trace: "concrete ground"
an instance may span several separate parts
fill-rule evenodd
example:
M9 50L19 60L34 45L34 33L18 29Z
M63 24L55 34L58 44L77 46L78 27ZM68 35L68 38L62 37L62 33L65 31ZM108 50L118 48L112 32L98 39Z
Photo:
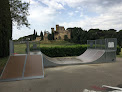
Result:
M84 89L95 90L104 90L101 88L99 88L103 85L116 86L120 84L122 84L122 58L117 58L117 62L111 63L93 64L83 65L79 65L63 66L59 67L45 68L45 78L43 79L23 80L21 81L3 82L0 82L0 92L83 92Z

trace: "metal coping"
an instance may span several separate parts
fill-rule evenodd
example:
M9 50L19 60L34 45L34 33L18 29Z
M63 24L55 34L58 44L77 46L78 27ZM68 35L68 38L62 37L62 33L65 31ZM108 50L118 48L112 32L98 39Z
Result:
M44 75L40 76L35 76L29 77L25 77L21 78L23 77L19 78L7 79L0 80L0 82L3 82L14 81L22 80L31 79L44 78Z
M25 70L27 58L27 56L26 54L24 65L23 70L22 77L24 77Z
M27 54L26 56L24 65L23 69L22 76L21 78L17 78L5 79L0 79L0 82L15 81L20 80L30 79L39 78L44 78L44 69L43 60L43 56L41 52L42 60L42 67L43 75L41 76L34 76L28 77L24 77L25 68L27 59ZM1 74L0 78L1 78L6 67L9 61L10 57L9 55L9 58ZM21 54L20 53L20 55L21 55Z

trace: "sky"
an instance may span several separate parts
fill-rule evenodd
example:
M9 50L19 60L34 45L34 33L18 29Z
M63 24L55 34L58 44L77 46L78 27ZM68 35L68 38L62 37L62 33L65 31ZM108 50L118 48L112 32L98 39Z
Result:
M30 2L29 11L28 22L29 20L30 25L30 29L24 26L20 29L18 30L16 26L17 25L13 26L13 39L18 39L18 38L32 34L33 34L35 28L35 31L36 29L38 36L42 30L44 32L45 30L51 32L51 27L55 27L56 24L60 24L58 25L63 26L66 28L73 27L80 27L83 29L88 30L92 28L96 28L108 30L108 29L112 29L121 30L122 28L122 0L21 0L24 2Z

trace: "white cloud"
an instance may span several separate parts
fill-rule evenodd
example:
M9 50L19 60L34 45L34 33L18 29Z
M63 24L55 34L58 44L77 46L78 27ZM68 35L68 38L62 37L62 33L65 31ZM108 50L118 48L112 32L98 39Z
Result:
M80 17L84 17L82 16L86 17L84 19L80 19L79 21L66 22L60 23L63 25L67 27L82 27L83 29L87 29L87 30L91 28L109 29L112 28L119 30L122 29L122 13L121 8L122 10L122 4L121 2L117 4L113 3L113 5L110 4L110 2L104 0L104 2L102 3L107 4L110 6L108 7L109 6L100 5L100 3L96 2L99 0L95 1L97 0L92 0L93 3L94 1L94 5L91 5L89 2L89 0L80 0L83 2L81 2L78 0L77 0L74 5L73 5L74 7L76 3L78 7L76 7L76 9L81 10L84 8L85 10L83 11L87 10L93 12L91 13L95 13L99 14L96 16L92 16L92 17L88 15L84 15L82 11L80 14ZM79 4L83 5L84 2L84 5L87 1L87 6L89 7L83 7L85 6L80 7L78 3L81 3ZM70 3L72 3L71 1Z
M61 24L64 25L66 27L82 27L83 29L87 29L87 30L91 28L95 28L106 29L110 29L111 28L119 30L122 29L122 23L121 25L122 21L122 20L119 19L122 19L122 16L117 15L119 16L117 17L116 13L115 15L109 14L111 15L107 14L102 14L104 15L101 15L97 17L92 17L94 18L90 17L92 18L88 17L85 17L85 19L81 19L80 21L74 22L76 21L72 22L65 22Z
M63 5L62 4L57 2L54 0L41 0L41 2L48 6L48 7L56 9L64 9Z
M58 24L67 27L81 27L84 29L97 28L104 29L108 29L113 28L118 30L122 29L122 0L22 0L25 1L30 1L30 7L29 11L30 15L28 18L29 21L31 25L31 29L25 28L24 26L21 30L17 30L14 26L13 38L16 39L22 36L28 35L33 33L33 29L37 29L38 34L39 34L41 30L49 29L48 30L49 32L51 27L55 27L55 24ZM76 20L72 19L72 22L69 17L68 19L67 17L72 16L72 17L75 15ZM92 16L91 17L91 12L94 15ZM82 17L78 19L77 19L78 17ZM62 22L58 21L61 20ZM69 21L70 19L70 23ZM69 9L71 10L68 10ZM63 12L64 11L66 12ZM68 15L70 16L67 16ZM66 20L67 19L69 20Z
M68 14L69 16L73 16L75 14L73 12L69 12Z
M80 12L76 10L75 13L76 13Z
M40 4L39 0L30 0L30 8L29 10L30 16L28 16L29 23L31 24L31 29L25 28L27 27L22 27L21 30L18 30L14 25L13 33L13 37L14 39L18 39L20 37L25 36L31 34L32 34L34 29L38 29L36 30L38 33L39 34L42 29L43 31L47 29L49 29L48 31L50 31L50 28L52 25L50 24L54 22L55 25L55 22L54 21L57 15L57 10L62 9L63 9L62 5L57 3L51 2L46 4L50 6L48 7L46 7ZM26 0L22 0L24 1Z

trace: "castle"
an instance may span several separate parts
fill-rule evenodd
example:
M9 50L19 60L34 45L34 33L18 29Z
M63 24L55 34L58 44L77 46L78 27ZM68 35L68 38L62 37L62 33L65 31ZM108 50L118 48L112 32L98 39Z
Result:
M71 34L69 30L64 30L66 29L62 26L56 25L56 30L53 28L51 28L51 32L54 33L54 40L64 40L64 39L66 35L69 40L71 38ZM44 40L47 40L48 38L48 36L49 32L44 32Z

